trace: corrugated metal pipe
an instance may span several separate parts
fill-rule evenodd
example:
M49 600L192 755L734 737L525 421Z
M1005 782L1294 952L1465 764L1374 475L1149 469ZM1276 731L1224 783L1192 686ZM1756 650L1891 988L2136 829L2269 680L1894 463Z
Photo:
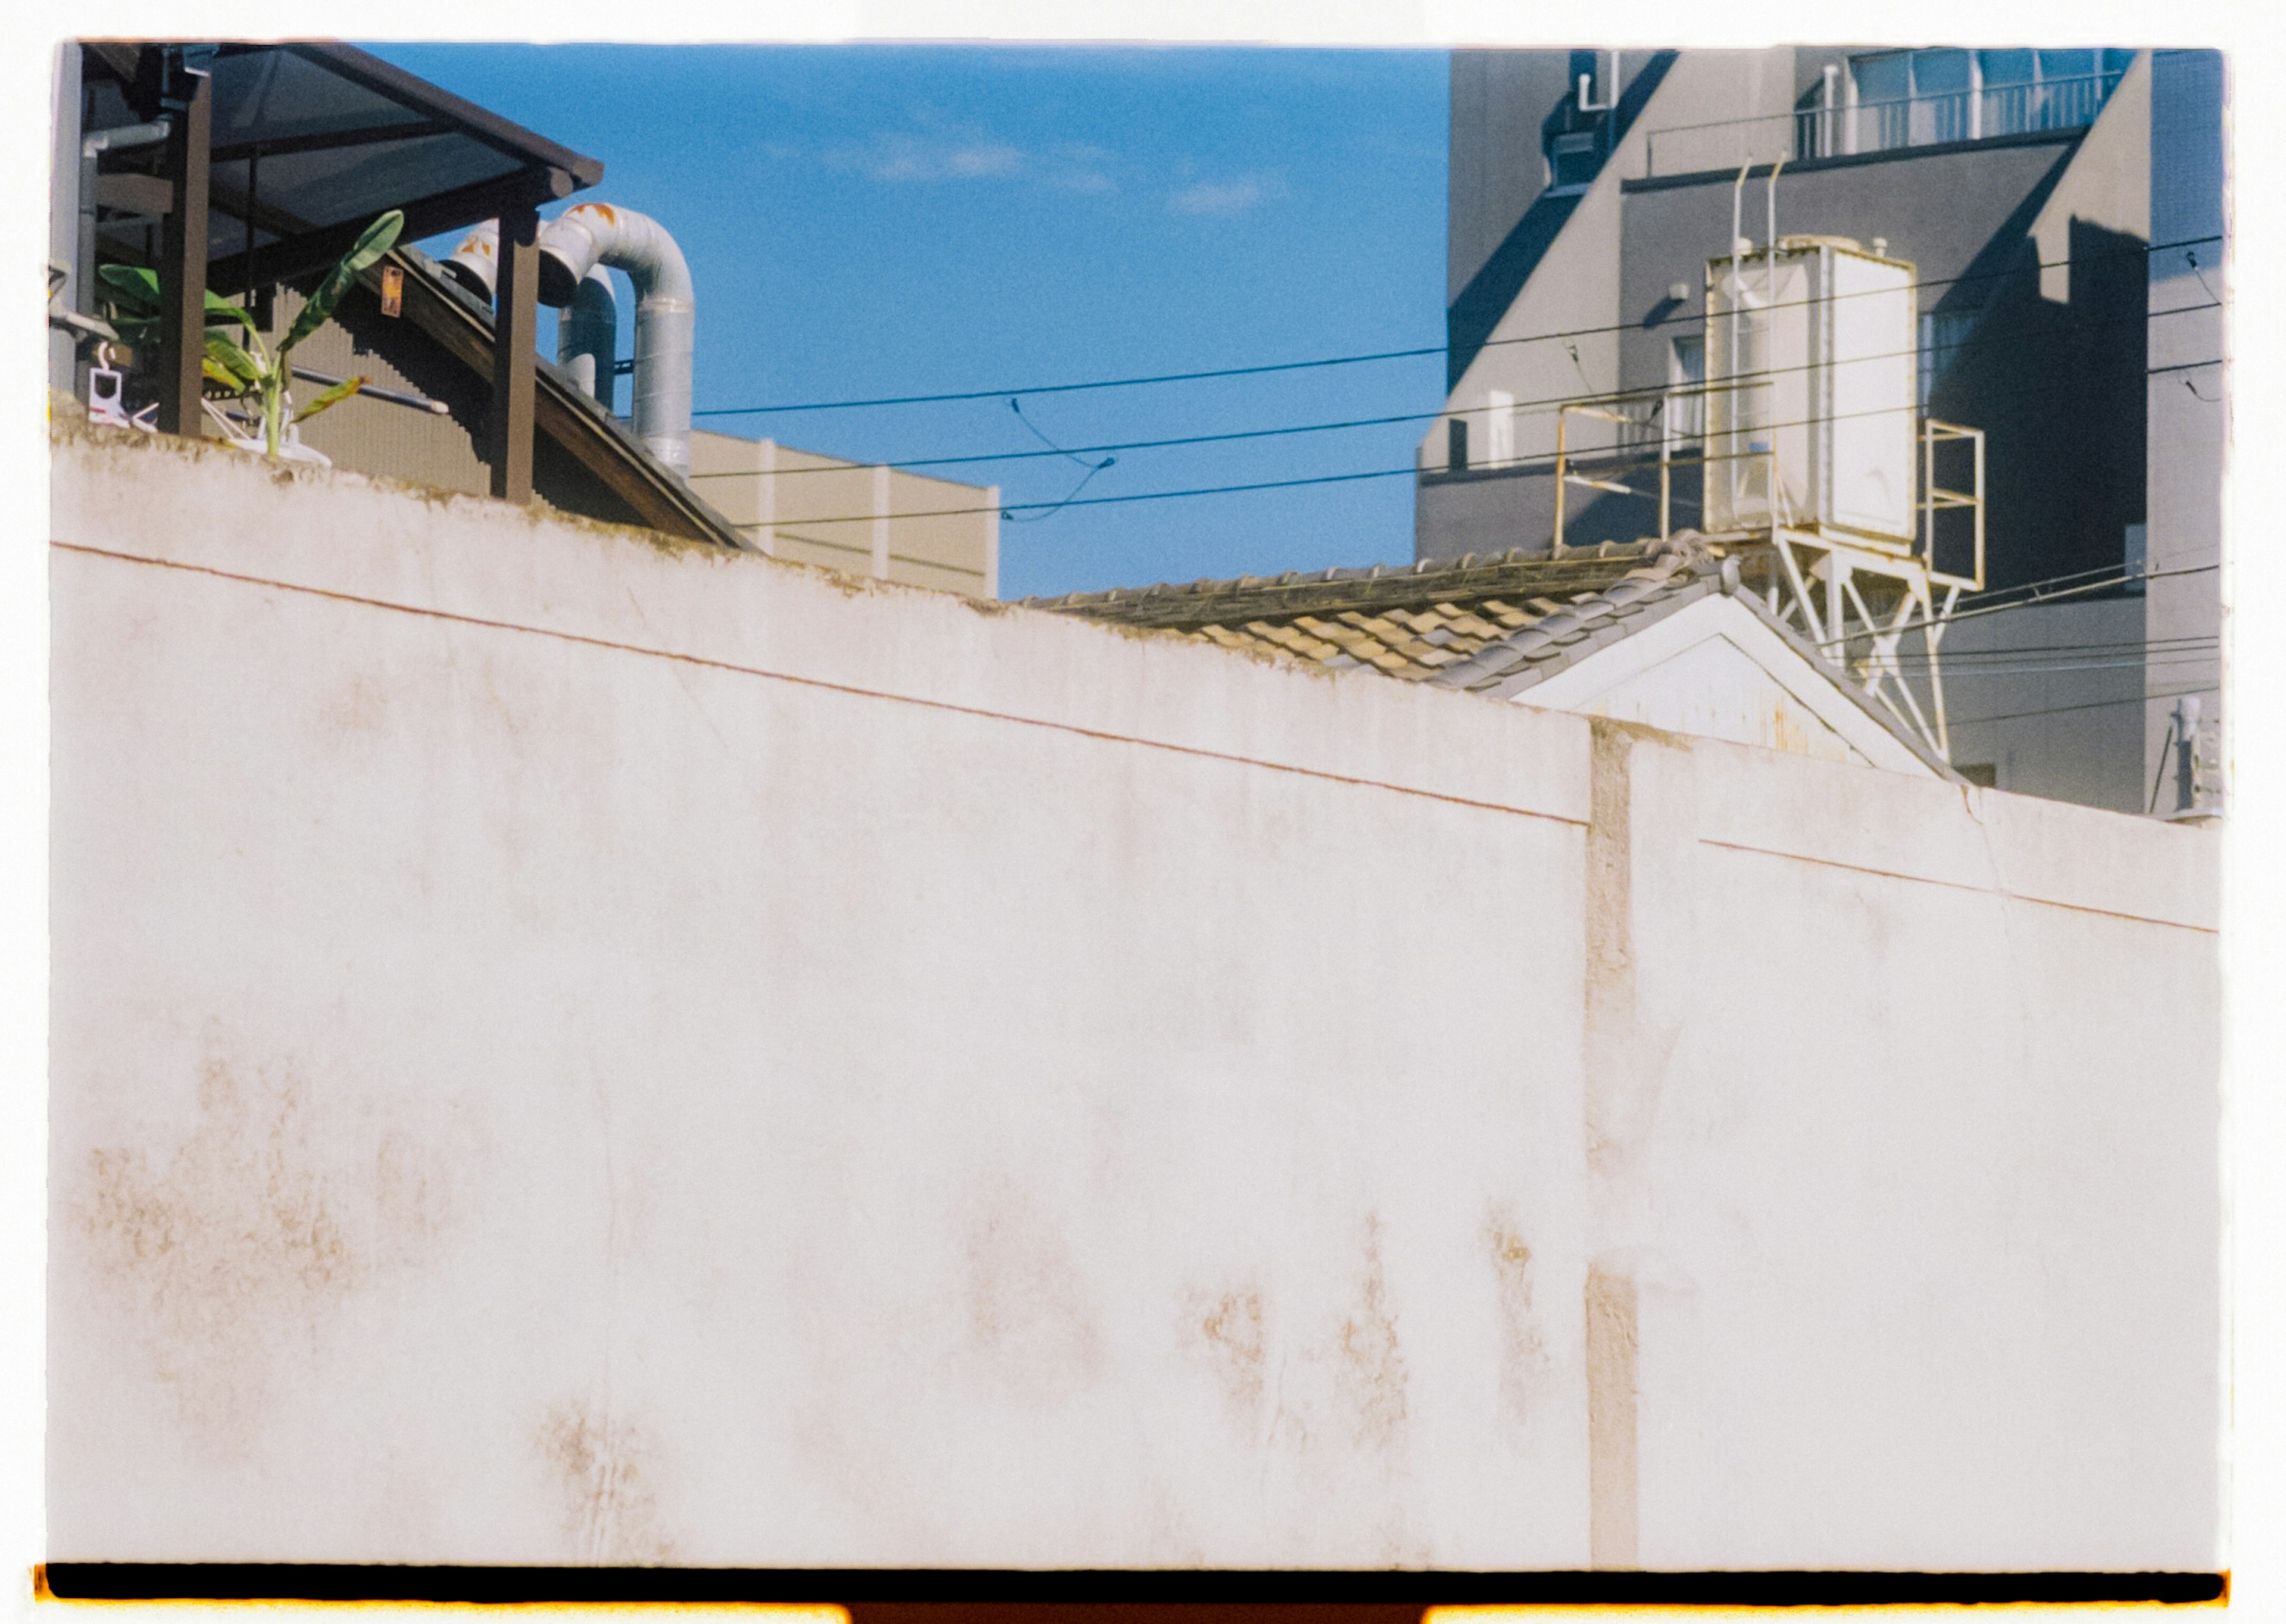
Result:
M665 229L647 216L603 203L578 204L543 227L539 236L540 299L556 307L574 306L586 279L600 264L625 271L637 292L632 411L635 432L652 453L678 474L688 473L695 319L694 290L684 256Z
M558 320L558 363L570 373L579 386L610 414L614 403L615 365L618 344L618 314L616 300L608 272L600 264L588 271L579 282L572 303Z

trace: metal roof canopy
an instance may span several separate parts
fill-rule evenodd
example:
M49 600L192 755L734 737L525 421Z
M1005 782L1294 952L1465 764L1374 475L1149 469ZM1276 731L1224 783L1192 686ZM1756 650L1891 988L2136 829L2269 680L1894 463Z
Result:
M351 46L324 42L162 45L91 41L85 47L93 104L88 130L106 127L107 101L125 123L162 112L163 52L176 53L182 67L210 77L209 283L222 291L289 280L330 266L374 218L393 208L405 211L406 241L455 230L517 209L555 201L598 183L604 166ZM106 169L147 169L158 152L122 153ZM250 276L247 254L249 219L254 253Z
M492 406L479 443L497 498L531 501L534 427L538 207L599 181L603 166L354 48L333 43L234 43L88 42L82 47L87 134L132 118L169 120L154 175L131 150L115 169L121 182L139 169L156 188L141 212L162 216L158 430L200 435L205 288L260 290L329 267L380 214L402 209L406 241L495 218L501 223ZM82 265L78 276L84 290L94 267Z

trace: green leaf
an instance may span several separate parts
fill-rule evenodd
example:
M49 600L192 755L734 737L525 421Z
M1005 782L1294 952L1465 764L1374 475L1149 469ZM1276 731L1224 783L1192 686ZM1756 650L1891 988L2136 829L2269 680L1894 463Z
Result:
M405 224L402 210L391 210L378 218L361 234L348 254L335 267L303 307L277 349L281 358L327 319L359 273L382 257L394 245Z
M150 268L116 264L106 264L98 267L98 279L109 292L114 302L138 313L157 315L162 308L158 274Z
M110 263L99 267L98 276L115 302L139 318L154 321L161 316L161 291L157 272L150 268ZM248 311L209 289L204 291L204 311L209 323L219 319L237 324L251 335L258 331L258 324Z
M224 380L244 390L251 390L258 385L265 370L219 329L209 329L205 341L205 352L209 366L218 365L227 374Z
M225 300L210 289L206 292L204 308L207 321L213 322L217 317L237 324L250 333L258 332L258 325L251 315L241 308Z
M298 411L293 421L297 423L308 420L358 391L369 380L362 376L352 376L324 391L307 406Z

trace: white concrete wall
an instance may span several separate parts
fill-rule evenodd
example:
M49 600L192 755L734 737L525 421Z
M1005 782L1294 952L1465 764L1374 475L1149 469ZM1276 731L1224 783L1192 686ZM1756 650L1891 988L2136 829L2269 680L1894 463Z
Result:
M2218 1411L2214 836L1242 656L320 472L280 476L238 453L102 435L59 439L53 489L53 942L50 1478L51 1558L910 1565L2214 1566Z

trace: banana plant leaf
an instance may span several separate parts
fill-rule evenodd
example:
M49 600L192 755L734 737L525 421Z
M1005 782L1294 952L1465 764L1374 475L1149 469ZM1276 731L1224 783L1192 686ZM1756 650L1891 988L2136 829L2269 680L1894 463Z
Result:
M364 231L348 254L336 264L304 305L277 349L281 358L325 321L358 276L392 248L405 224L402 210L391 210L380 217Z
M161 313L161 299L157 272L150 268L108 263L99 268L98 277L117 303L135 314L155 318ZM209 289L204 292L204 309L209 323L218 318L239 325L250 331L256 330L256 324L249 313Z
M209 328L205 339L207 375L217 375L216 369L221 368L220 380L247 391L256 388L265 374L265 369L226 335L224 329Z
M292 420L296 423L304 422L359 391L368 380L362 376L353 376L327 389L305 407L299 410Z

